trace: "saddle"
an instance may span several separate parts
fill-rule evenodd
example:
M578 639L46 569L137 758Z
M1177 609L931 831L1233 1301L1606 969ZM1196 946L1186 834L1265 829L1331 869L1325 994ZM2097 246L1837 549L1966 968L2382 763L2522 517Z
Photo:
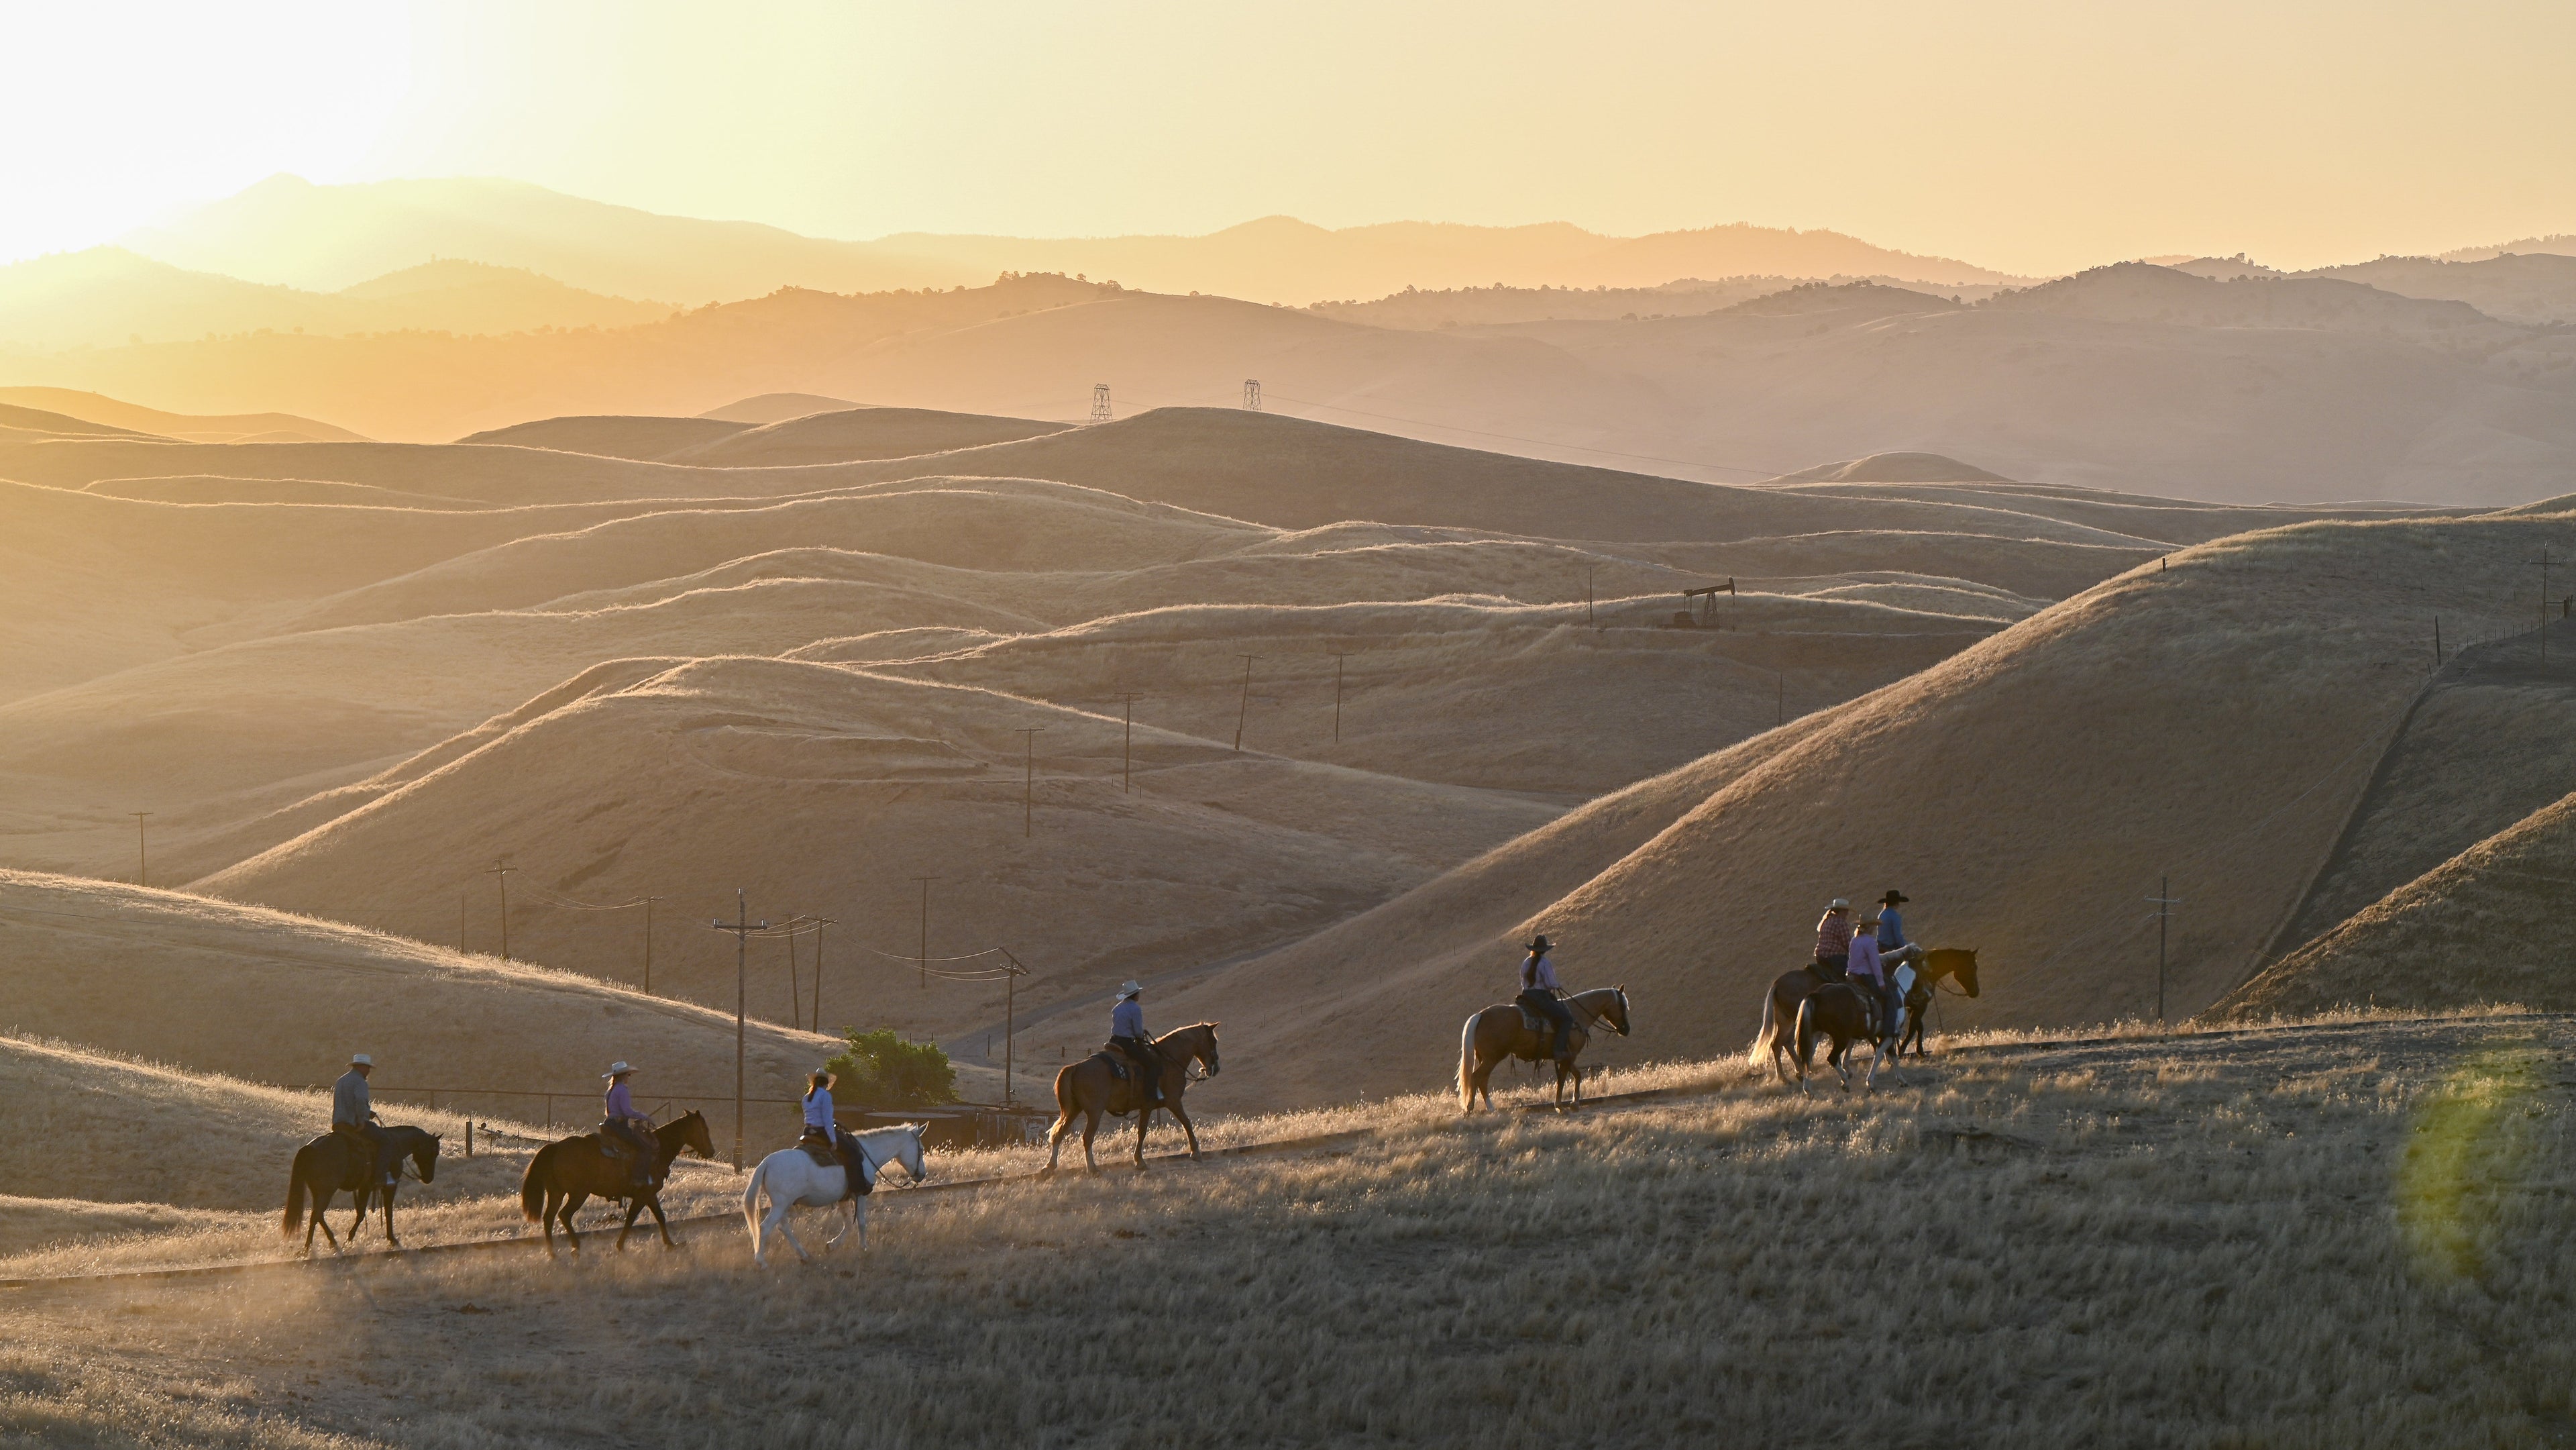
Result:
M806 1152L817 1165L824 1167L843 1166L833 1141L809 1127L801 1136L796 1146Z
M1132 1080L1138 1069L1123 1050L1112 1044L1105 1044L1093 1054L1096 1059L1105 1062L1115 1079L1122 1082Z

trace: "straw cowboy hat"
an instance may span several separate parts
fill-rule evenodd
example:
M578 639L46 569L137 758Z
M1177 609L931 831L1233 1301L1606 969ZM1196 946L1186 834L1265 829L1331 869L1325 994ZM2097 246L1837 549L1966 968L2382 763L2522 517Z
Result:
M356 1066L373 1067L371 1055L364 1053L353 1053L349 1061L349 1065Z
M1139 995L1143 989L1142 985L1136 981L1131 979L1122 983L1119 989L1119 996L1121 1000Z
M608 1071L600 1075L604 1079L613 1079L619 1076L632 1074L639 1069L622 1060L613 1062Z
M827 1089L837 1085L837 1076L827 1068L818 1068L809 1075L809 1084L822 1086Z
M1892 887L1880 899L1881 904L1890 907L1911 901L1911 899Z
M1829 910L1838 911L1846 911L1850 909L1850 903L1847 898L1837 897L1832 899L1829 905Z
M1534 936L1532 940L1526 944L1525 949L1534 953L1543 953L1552 950L1553 944L1545 934L1541 933Z

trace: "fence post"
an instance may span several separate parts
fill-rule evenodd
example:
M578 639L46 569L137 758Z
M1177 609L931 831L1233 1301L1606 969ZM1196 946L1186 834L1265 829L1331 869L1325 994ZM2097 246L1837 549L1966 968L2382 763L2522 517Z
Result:
M469 1114L465 1119L464 1156L469 1159L473 1157L474 1149L474 1124Z

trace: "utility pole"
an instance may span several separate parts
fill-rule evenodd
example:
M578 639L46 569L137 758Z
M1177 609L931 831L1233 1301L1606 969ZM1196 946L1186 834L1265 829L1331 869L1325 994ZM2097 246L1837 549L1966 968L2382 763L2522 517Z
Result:
M643 900L646 912L645 923L643 965L643 991L648 995L652 994L651 982L654 904L662 898L648 894Z
M2541 581L2539 627L2539 661L2545 666L2547 659L2547 607L2550 600L2548 579L2550 569L2555 565L2549 550L2544 549L2543 557L2528 562L2538 566L2541 572Z
M926 990L927 982L927 929L928 909L931 883L940 879L933 875L910 878L921 886L919 955L920 971L920 988Z
M766 931L770 925L765 919L757 923L749 921L743 891L738 889L738 921L730 925L718 919L710 921L713 929L735 934L737 938L737 1048L734 1139L732 1157L733 1168L739 1173L743 1166L746 1018L747 938L753 931Z
M1095 384L1088 423L1095 426L1112 420L1110 385L1104 382Z
M145 822L153 812L136 811L127 813L137 820L138 836L138 868L137 887L148 887L148 854L145 833Z
M1245 661L1245 670L1239 707L1238 728L1234 741L1234 753L1241 753L1245 721L1248 717L1248 694L1252 665L1260 656L1247 654L1238 656Z
M460 889L458 950L461 955L467 951L468 892Z
M1775 725L1785 725L1785 676L1775 669Z
M1121 697L1125 706L1125 742L1122 766L1122 793L1132 791L1133 702L1141 695L1126 691Z
M494 866L481 874L494 875L498 883L501 919L501 954L505 962L511 960L508 932L506 876L517 869L508 865L508 856L497 858Z
M2168 924L2172 906L2180 904L2178 900L2170 898L2169 875L2160 878L2159 896L2150 899L2158 908L2156 913L2159 923L2157 983L2157 1017L2160 1024L2166 1020L2166 989Z
M1345 654L1341 652L1331 652L1336 662L1336 687L1334 701L1334 725L1333 740L1338 744L1342 737L1342 708L1344 688L1344 666Z
M791 995L791 1025L800 1024L804 1019L797 945L797 931L805 918L792 914L786 923L785 934L789 956Z
M1258 379L1245 379L1242 407L1251 411L1263 411L1261 385Z
M2433 621L2434 641L2436 649L2436 663L2437 671L2443 667L2443 646L2440 619L2437 613Z
M1024 839L1033 836L1034 734L1046 732L1047 727L1016 727L1016 732L1024 735Z
M1006 976L1005 1083L1005 1109L1012 1105L1013 1098L1015 1011L1015 988L1017 978L1030 973L1007 948L998 948L1009 963L1009 970Z
M820 999L824 965L824 931L829 925L839 924L838 920L827 916L818 916L813 919L816 929L817 943L816 966L816 988L813 998L813 1031L820 1034L822 1017L820 1006Z
M1585 594L1587 627L1594 626L1594 576L1598 566L1586 565L1586 589Z

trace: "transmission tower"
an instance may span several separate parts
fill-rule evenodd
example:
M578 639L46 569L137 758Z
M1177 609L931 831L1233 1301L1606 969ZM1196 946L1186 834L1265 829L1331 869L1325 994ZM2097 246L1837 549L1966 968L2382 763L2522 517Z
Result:
M1252 411L1262 411L1261 385L1258 379L1246 379L1243 386L1243 408Z
M1105 423L1112 420L1112 409L1109 383L1095 383L1088 423L1093 424Z

